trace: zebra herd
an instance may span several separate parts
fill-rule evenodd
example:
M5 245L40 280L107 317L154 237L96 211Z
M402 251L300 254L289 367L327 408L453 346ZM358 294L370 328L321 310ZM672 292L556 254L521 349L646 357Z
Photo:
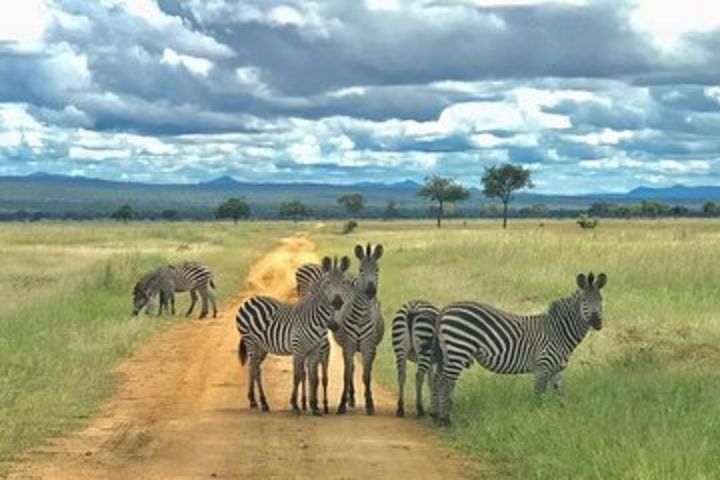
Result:
M438 425L449 426L452 391L461 373L475 361L489 371L501 374L534 374L534 399L540 404L549 385L562 401L562 374L573 352L591 329L600 330L602 326L602 290L607 282L607 275L578 274L574 293L552 302L546 312L534 315L521 315L504 311L489 305L472 301L453 302L441 308L423 300L408 301L398 310L392 319L392 345L396 360L398 386L397 417L405 416L404 391L407 361L416 362L416 415L421 418L425 413L422 392L427 376L431 394L430 412ZM269 296L253 296L245 300L236 314L236 325L239 335L238 356L243 365L248 364L249 378L247 396L251 408L257 408L256 387L261 411L270 411L263 385L261 367L268 354L293 356L293 385L290 404L295 415L307 408L306 388L309 388L309 407L313 416L329 412L328 394L329 330L343 353L343 388L336 413L343 414L355 406L354 361L356 353L361 353L366 415L375 414L371 383L373 363L385 330L382 309L377 295L379 287L379 263L384 251L382 245L355 245L354 254L359 263L357 274L350 272L350 257L324 257L320 264L304 264L295 273L299 301L286 303ZM137 315L156 294L160 296L159 313L170 308L174 314L174 292L190 291L192 303L187 314L191 314L199 293L202 299L201 318L207 316L209 299L216 314L213 278L207 266L192 261L175 265L165 265L145 275L133 290L133 314ZM323 389L323 409L319 407L318 390L321 380ZM303 392L298 403L298 389Z

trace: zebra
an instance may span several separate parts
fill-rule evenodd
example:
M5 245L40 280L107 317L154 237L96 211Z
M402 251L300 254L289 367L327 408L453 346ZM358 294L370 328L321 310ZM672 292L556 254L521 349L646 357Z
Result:
M365 388L365 407L367 415L374 415L374 404L371 387L372 366L376 353L376 349L384 334L384 324L380 304L377 297L379 275L378 262L383 253L383 245L377 244L374 251L369 243L365 249L360 245L356 245L354 252L360 263L357 277L353 282L348 298L340 314L339 328L333 334L336 341L342 348L344 364L344 380L343 389L337 414L346 414L348 405L354 407L354 354L358 352L362 353L363 369L363 381Z
M587 277L580 273L575 280L578 288L571 296L552 301L547 312L537 315L519 315L505 312L490 306L470 301L452 303L445 307L439 315L437 342L442 354L442 364L437 381L437 423L444 426L450 426L450 397L460 373L472 363L473 359L490 371L502 374L515 374L532 373L535 377L534 396L537 403L541 404L547 385L551 384L561 401L563 396L561 375L572 353L581 342L591 328L599 331L602 327L602 296L600 290L607 284L607 277L603 272L596 277L591 272Z
M324 273L322 266L314 263L307 263L302 265L297 269L295 274L297 294L299 299L303 298L311 291L313 286L321 279ZM323 410L325 414L329 413L329 407L327 390L329 381L328 378L330 347L329 339L325 337L320 347L318 354L321 373L321 382L323 390ZM302 386L301 403L304 411L306 408L306 386L304 380Z
M417 362L416 379L416 413L418 418L425 415L422 398L422 391L425 375L429 374L429 383L434 397L434 372L431 367L433 362L432 346L436 332L436 325L439 309L427 301L419 300L413 300L403 305L394 316L392 323L392 340L393 350L396 357L396 366L398 382L398 400L396 414L399 418L404 416L404 388L406 376L406 366L407 360Z
M293 387L290 403L294 414L300 414L297 402L297 392L299 384L304 381L307 364L310 378L310 406L312 415L321 415L318 405L317 394L318 379L317 374L320 346L327 337L327 329L337 328L334 314L342 308L345 273L350 266L350 259L344 256L340 261L326 257L321 261L324 275L298 303L289 305L267 296L253 296L246 300L239 309L236 316L236 326L241 337L238 348L238 353L241 364L249 363L249 374L248 397L251 409L257 407L254 390L255 384L258 386L262 411L270 411L262 386L260 366L268 353L293 356Z
M145 275L135 286L133 292L133 315L137 315L150 301L156 294L160 293L160 309L170 303L172 314L175 314L174 301L174 293L189 291L191 296L191 304L185 316L190 316L197 302L199 292L202 303L200 318L206 317L208 313L208 298L212 305L214 318L218 315L214 290L216 288L211 271L206 265L196 262L183 262L178 264L162 266Z

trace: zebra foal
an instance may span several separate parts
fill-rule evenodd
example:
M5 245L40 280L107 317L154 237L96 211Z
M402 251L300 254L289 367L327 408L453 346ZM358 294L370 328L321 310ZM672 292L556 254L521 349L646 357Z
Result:
M261 364L268 353L293 356L293 388L290 401L293 413L300 414L297 399L298 386L305 380L306 368L310 378L310 402L311 412L315 415L320 415L317 397L317 366L320 360L319 355L322 344L327 341L327 328L336 329L335 315L343 306L343 292L345 288L345 271L350 267L350 259L344 256L340 261L326 257L322 261L323 277L313 285L309 292L295 304L286 304L268 296L253 296L246 300L240 307L236 316L236 324L240 337L238 352L241 364L249 363L248 399L251 408L257 407L254 391L256 383L259 391L262 411L269 411L261 379Z
M432 347L436 333L436 325L439 309L428 302L420 300L413 300L403 305L396 313L392 322L392 345L395 356L398 381L398 401L396 413L397 417L403 417L405 413L404 406L404 389L406 377L406 365L409 360L417 363L416 374L416 413L419 418L425 414L422 398L422 392L425 376L429 374L429 384L434 396L434 373L432 369L433 357Z
M450 424L450 397L461 371L470 366L473 360L494 373L507 374L532 373L535 377L534 396L540 404L548 385L552 385L558 395L562 396L561 375L573 352L591 328L599 331L602 327L602 296L600 290L607 284L607 277L603 272L596 278L591 272L587 277L583 273L576 277L577 290L570 296L553 301L546 313L535 315L521 315L505 312L491 306L470 301L451 303L440 312L437 339L442 356L442 364L437 381L437 423L446 426Z
M132 316L138 315L145 308L155 295L160 295L160 304L158 315L170 307L171 313L175 314L174 296L175 292L184 292L189 291L191 296L191 304L186 314L187 316L191 315L197 301L199 292L202 302L200 318L204 318L208 313L208 299L212 305L214 318L217 314L217 309L214 291L215 287L211 271L206 265L196 262L184 262L179 264L162 266L146 274L138 281L133 290L133 305Z

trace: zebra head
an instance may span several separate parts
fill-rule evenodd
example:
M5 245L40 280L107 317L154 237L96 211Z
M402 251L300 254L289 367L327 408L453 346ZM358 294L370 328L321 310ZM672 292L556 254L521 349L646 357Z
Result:
M340 311L343 306L346 293L346 281L345 272L350 268L350 257L344 256L338 261L337 257L332 258L328 257L323 258L321 264L324 274L319 286L318 290L324 302L332 306L335 312ZM327 327L334 331L339 327L334 315L327 320Z
M141 282L138 282L135 286L133 290L133 303L132 316L137 316L142 309L149 303L152 297L149 290L145 289Z
M364 249L362 245L357 244L354 250L356 258L360 261L359 268L359 273L357 281L357 285L360 291L364 292L370 299L374 298L377 293L378 288L379 274L378 261L381 257L384 250L381 244L376 245L373 251L370 242Z
M607 277L605 273L600 273L596 278L592 272L587 277L583 274L577 275L577 285L579 289L579 305L580 315L584 321L596 330L602 329L602 297L600 290L606 285Z

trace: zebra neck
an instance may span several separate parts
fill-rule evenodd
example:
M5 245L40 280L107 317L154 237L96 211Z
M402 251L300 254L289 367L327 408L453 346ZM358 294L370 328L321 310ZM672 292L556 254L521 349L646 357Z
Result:
M370 317L369 314L374 304L373 299L369 298L363 291L354 290L352 299L347 306L346 318L351 321L362 323L369 321Z
M581 342L589 331L589 325L583 319L580 314L579 293L575 292L574 294L568 297L554 301L551 305L547 315L545 328L548 338L552 340L568 354L572 352Z
M324 327L329 321L333 313L333 309L323 297L319 296L315 296L299 303L297 308L309 314L300 316L309 319L311 325L321 325Z

